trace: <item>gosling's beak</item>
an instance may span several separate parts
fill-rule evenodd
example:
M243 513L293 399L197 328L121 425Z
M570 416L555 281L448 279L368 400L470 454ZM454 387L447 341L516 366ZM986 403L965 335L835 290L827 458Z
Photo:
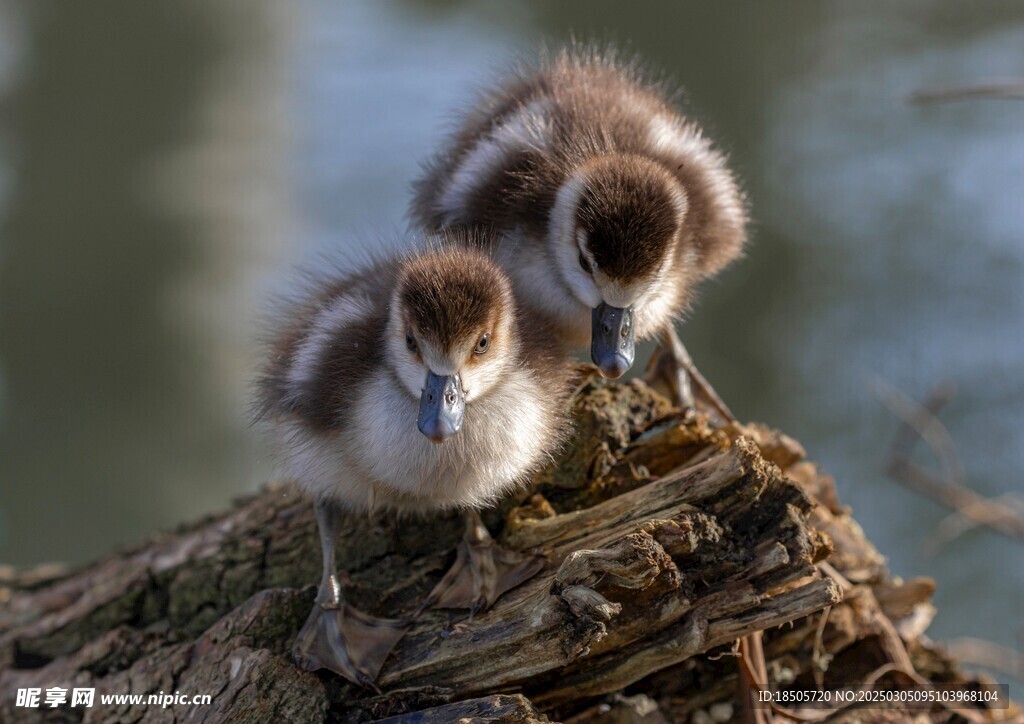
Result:
M464 396L459 375L440 376L428 371L425 386L422 393L417 423L419 431L434 443L444 442L458 432L462 426L465 404Z
M633 317L633 307L619 308L603 303L592 310L592 343L591 348L592 360L598 367L602 375L611 379L619 378L632 366L635 354Z

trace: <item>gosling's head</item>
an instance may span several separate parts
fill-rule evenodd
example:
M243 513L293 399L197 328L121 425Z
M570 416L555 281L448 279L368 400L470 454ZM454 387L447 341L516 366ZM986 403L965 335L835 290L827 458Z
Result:
M398 379L409 393L420 400L418 429L434 443L444 442L460 430L466 405L484 396L501 381L516 353L514 300L510 281L501 270L482 253L454 247L421 255L404 262L391 302L388 329L388 360Z
M665 284L687 211L687 198L678 180L662 167L649 159L625 154L613 154L600 157L584 165L562 185L558 192L552 217L550 238L562 277L577 299L592 310L592 358L604 376L615 379L625 373L634 362L634 310L639 303L648 303L668 290Z

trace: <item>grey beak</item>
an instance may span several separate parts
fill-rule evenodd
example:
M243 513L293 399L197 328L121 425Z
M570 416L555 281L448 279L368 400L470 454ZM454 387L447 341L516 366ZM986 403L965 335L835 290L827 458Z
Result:
M593 362L597 365L602 375L611 379L618 379L632 366L635 354L633 307L619 308L603 303L592 311L592 338L591 353Z
M465 406L465 400L459 375L440 376L428 371L426 382L421 398L417 423L419 431L434 443L442 443L457 433L462 425Z

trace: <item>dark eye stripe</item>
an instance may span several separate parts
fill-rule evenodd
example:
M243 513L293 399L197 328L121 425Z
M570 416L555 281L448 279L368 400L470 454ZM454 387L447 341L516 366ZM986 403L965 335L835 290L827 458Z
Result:
M578 259L581 267L585 272L590 273L592 272L591 264L590 263L585 256L580 250Z

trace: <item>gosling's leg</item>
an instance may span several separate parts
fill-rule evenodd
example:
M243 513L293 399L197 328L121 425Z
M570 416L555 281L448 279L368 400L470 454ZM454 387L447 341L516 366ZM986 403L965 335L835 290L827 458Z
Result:
M298 636L293 650L298 666L311 671L326 668L357 684L376 690L374 682L389 653L405 633L410 624L402 620L375 618L352 607L344 600L335 567L335 547L339 513L335 504L318 500L315 507L323 556L323 575L314 607Z
M463 539L458 545L456 561L430 594L424 607L445 608L467 608L471 610L471 616L481 610L486 610L505 592L514 588L537 574L544 565L540 556L521 553L502 548L494 542L477 512L471 509L465 515L466 530Z
M736 421L735 416L695 366L688 352L673 327L669 326L662 335L661 343L649 360L646 372L646 379L651 385L668 393L670 398L678 402L685 415L691 415L695 410L695 392L701 395L725 423Z

